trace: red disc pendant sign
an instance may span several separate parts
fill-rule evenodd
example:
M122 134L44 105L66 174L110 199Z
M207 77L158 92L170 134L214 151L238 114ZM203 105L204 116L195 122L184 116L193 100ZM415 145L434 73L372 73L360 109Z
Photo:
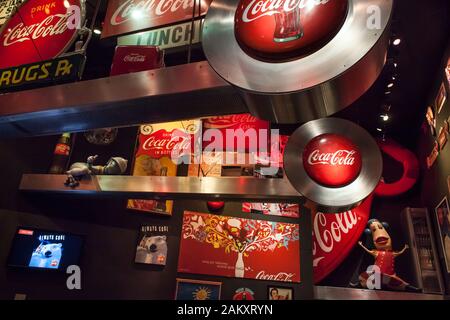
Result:
M348 0L242 0L238 6L235 16L235 36L243 49L267 58L274 58L286 56L290 57L307 55L316 51L330 40L340 29L347 15L348 5Z
M315 182L326 187L336 188L345 186L356 180L360 173L362 165L361 154L359 150L348 138L335 134L323 134L311 140L306 146L303 152L303 164L306 172Z
M82 15L83 11L80 0L30 0L20 6L18 10L2 28L0 34L0 69L12 67L44 60L52 59L65 52L72 43L78 31L75 26L73 12L75 11L68 12L69 6L78 6L78 12ZM81 15L78 20L82 22Z

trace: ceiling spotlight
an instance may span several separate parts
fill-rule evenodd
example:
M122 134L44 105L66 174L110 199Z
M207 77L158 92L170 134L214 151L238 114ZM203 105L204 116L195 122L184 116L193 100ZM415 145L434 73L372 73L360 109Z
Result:
M396 69L398 66L398 64L396 62L393 64Z
M392 80L396 80L396 76L392 76Z
M99 35L101 34L101 30L100 30L96 28L96 29L93 30L94 33L98 35Z
M394 85L394 83L389 83L387 86L387 88L392 88Z
M400 38L396 38L393 42L393 45L396 46L400 45L401 41L401 39Z
M390 95L391 93L391 91L387 91L386 90L385 95Z
M380 132L384 131L380 128L377 128L378 133L379 132Z
M384 122L390 121L389 120L390 118L388 114L384 114L380 115L380 116Z

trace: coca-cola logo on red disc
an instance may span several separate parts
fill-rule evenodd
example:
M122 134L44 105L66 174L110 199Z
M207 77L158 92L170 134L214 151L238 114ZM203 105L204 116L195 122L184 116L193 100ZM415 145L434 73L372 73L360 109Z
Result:
M343 187L355 181L361 171L362 163L360 150L347 138L336 134L323 134L311 140L306 146L303 152L303 164L306 172L312 179L321 185L328 187Z
M264 58L290 57L307 55L317 50L333 37L339 30L346 18L348 5L348 0L241 0L235 15L235 35L242 48Z
M78 33L74 21L80 19L80 17L75 17L76 12L67 9L76 6L79 8L83 5L80 0L68 0L64 1L48 0L29 0L19 8L15 15L2 27L0 35L0 69L46 60L52 59L66 51ZM80 15L80 9L77 14Z

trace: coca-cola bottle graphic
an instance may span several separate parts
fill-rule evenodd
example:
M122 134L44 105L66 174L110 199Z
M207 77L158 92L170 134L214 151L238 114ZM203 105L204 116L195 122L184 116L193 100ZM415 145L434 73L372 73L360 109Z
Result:
M282 8L279 12L274 15L276 24L274 35L274 42L287 42L299 39L299 38L303 37L303 28L301 22L301 11L300 6L296 6L291 10L287 11Z
M54 150L54 154L52 163L49 170L49 174L61 174L66 171L70 153L71 143L70 141L71 135L70 133L63 133L60 137L58 141Z

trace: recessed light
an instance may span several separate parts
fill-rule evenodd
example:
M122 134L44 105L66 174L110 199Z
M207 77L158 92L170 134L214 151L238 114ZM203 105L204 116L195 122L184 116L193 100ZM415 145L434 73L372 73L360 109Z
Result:
M377 131L382 132L383 130L381 128L377 128Z
M382 120L386 122L389 121L390 118L388 114L383 114L379 116L383 119Z
M94 29L93 32L98 35L100 35L101 34L101 30L97 29Z
M390 83L386 86L389 88L392 88L394 85L394 83Z
M400 38L396 38L393 42L393 45L396 46L400 45L401 41L401 39Z

